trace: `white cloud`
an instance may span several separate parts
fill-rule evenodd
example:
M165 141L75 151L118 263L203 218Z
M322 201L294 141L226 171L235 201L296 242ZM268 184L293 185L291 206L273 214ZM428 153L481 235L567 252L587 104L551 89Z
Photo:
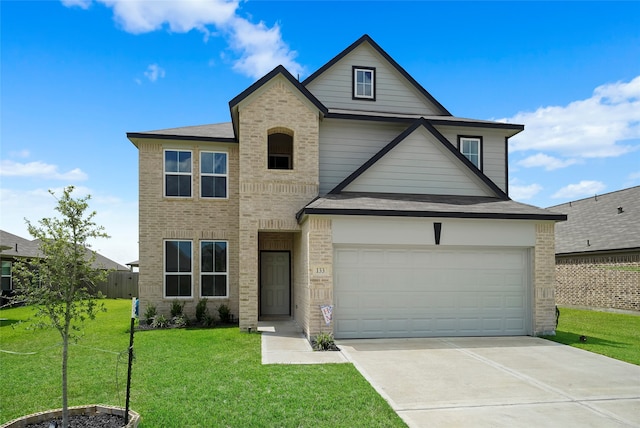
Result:
M640 75L629 82L620 82L607 84L597 87L590 98L572 102L565 106L554 106L542 107L533 112L521 112L510 118L501 121L525 124L525 131L511 138L509 148L511 152L532 150L550 152L566 156L588 158L620 156L638 148L624 141L640 138Z
M92 249L109 258L122 264L138 259L138 236L137 201L123 201L116 196L95 194L91 189L81 186L75 188L72 195L76 198L91 194L93 198L89 199L89 210L98 212L93 221L105 228L105 232L112 238L97 240L90 242ZM3 210L3 214L0 218L0 229L7 231L27 239L32 239L27 230L25 218L34 224L43 218L55 217L60 214L55 211L56 199L45 189L18 190L3 188L0 191L0 204ZM50 189L58 196L62 194L63 187Z
M583 180L576 184L571 184L562 188L552 195L551 197L555 199L576 199L587 196L592 196L603 192L606 186L603 182L588 180Z
M568 159L564 160L544 154L545 153L540 153L530 156L517 162L517 164L527 168L536 167L544 167L548 171L562 168L578 163L578 160L574 159Z
M247 76L258 78L278 65L283 65L294 75L303 73L303 68L294 60L297 55L283 40L279 25L275 24L271 29L263 21L255 24L237 15L240 0L200 0L178 1L118 0L94 0L112 9L115 21L127 32L137 34L155 31L165 28L174 33L184 33L194 30L202 32L206 42L211 35L220 34L225 37L236 57L233 65L233 69ZM88 7L92 0L62 0L64 5Z
M79 7L83 9L88 9L91 4L91 0L61 0L62 4L67 7Z
M66 172L58 172L58 165L49 164L39 161L24 163L16 162L9 160L2 160L0 163L0 176L13 177L31 177L47 179L74 181L83 181L88 178L87 174L78 168L73 169Z
M520 201L525 200L531 199L539 193L543 188L541 185L537 184L523 185L511 182L509 186L509 195L512 199Z
M9 153L9 157L16 158L27 158L30 156L30 152L26 149L21 149L23 150L15 151L10 151Z
M165 70L156 64L150 64L147 68L147 69L144 73L148 80L152 82L156 82L158 78L164 78L166 73L165 74Z

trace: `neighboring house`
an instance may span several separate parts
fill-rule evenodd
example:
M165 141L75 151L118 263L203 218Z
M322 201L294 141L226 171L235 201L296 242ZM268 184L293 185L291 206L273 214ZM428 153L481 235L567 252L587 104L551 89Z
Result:
M554 224L567 216L513 201L508 197L507 140L524 129L523 125L461 118L453 116L366 34L300 83L280 65L229 101L231 122L126 134L139 151L139 211L140 297L143 305L152 304L167 314L174 299L185 301L187 311L194 312L197 301L206 297L213 308L224 303L239 317L240 330L256 329L259 319L276 316L292 317L310 338L322 331L334 332L336 338L505 335L535 335L555 331ZM325 323L322 308L332 308L333 321Z
M1 288L3 296L9 293L14 289L13 280L13 265L15 261L41 257L38 240L28 240L21 237L2 230L0 230L0 258L2 269ZM96 258L92 266L97 269L110 269L118 271L128 271L128 268L108 258L96 253ZM86 249L88 258L91 250Z
M639 186L555 206L548 209L568 215L568 221L557 225L556 230L556 297L558 304L585 307L640 311L640 186Z

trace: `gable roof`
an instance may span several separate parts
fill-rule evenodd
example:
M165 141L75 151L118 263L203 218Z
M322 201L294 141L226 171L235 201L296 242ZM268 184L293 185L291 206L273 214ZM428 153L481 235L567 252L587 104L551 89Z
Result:
M640 250L640 185L618 191L553 206L548 208L565 214L569 217L566 222L556 225L555 233L556 239L556 254L564 254L587 253L602 251L627 250Z
M451 143L424 118L420 118L397 137L383 148L333 189L328 194L334 194L339 193L352 183L366 171L379 161L395 147L403 141L417 129L422 127L432 134L441 145L448 152L483 183L500 199L509 199L508 195L501 190L497 185L478 169L464 156L459 151L455 149Z
M296 214L299 223L305 215L353 215L376 216L412 217L465 218L489 219L538 220L561 221L566 220L566 215L518 202L498 198L471 196L433 195L420 195L365 193L346 193L330 194L315 199Z
M234 124L233 128L237 138L237 121L238 115L237 108L238 104L258 90L274 78L279 75L283 76L291 84L312 104L324 115L328 112L327 108L305 87L295 78L291 74L284 66L279 65L231 100L229 102L229 106L233 124Z
M368 35L366 33L344 50L304 80L301 85L306 86L312 82L330 68L362 44L367 43L379 54L399 73L421 94L439 110L443 116L451 116L451 114L403 68L386 52Z
M39 240L28 240L17 235L12 234L0 229L0 255L4 258L38 258L42 256L39 246ZM92 267L96 269L112 269L122 271L128 271L128 268L96 252L95 253L96 257ZM88 258L94 250L85 247L85 252Z

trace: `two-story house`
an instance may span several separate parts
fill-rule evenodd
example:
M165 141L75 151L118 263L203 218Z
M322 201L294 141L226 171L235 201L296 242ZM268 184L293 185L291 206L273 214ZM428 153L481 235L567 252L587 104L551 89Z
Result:
M567 216L512 201L508 195L507 140L525 128L521 125L454 117L370 37L366 34L300 83L280 65L229 101L231 122L126 134L139 150L139 203L140 297L143 306L152 303L165 313L175 299L185 300L187 312L203 297L213 306L225 303L239 319L240 330L257 329L258 319L275 316L293 317L310 338L321 331L332 331L337 338L505 335L545 334L555 330L554 269L554 224ZM328 324L320 308L331 309L332 319Z

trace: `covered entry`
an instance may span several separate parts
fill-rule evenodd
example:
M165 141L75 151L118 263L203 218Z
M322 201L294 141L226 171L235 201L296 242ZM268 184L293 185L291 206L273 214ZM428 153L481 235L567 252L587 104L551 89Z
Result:
M428 337L435 336L481 336L524 335L530 332L530 290L529 282L530 270L529 251L525 248L496 248L389 246L337 246L334 250L334 328L336 338Z

